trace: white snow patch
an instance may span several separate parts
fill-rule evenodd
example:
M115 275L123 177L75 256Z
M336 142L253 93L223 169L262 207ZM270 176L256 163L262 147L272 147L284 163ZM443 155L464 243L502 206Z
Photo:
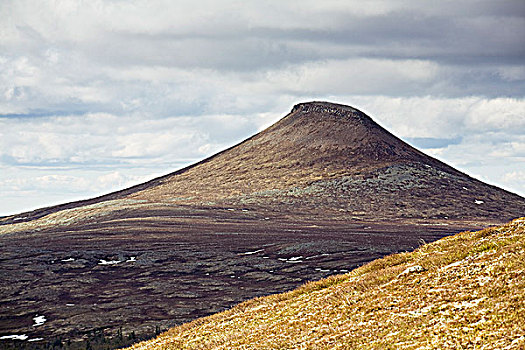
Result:
M76 305L74 304L68 304L70 303L66 304L66 306L71 307Z
M128 262L135 262L136 261L136 257L133 256L131 257L127 260L125 261Z
M99 265L114 265L119 263L122 261L116 260L111 260L107 261L103 259L102 258L98 264Z
M327 269L316 268L315 270L321 272L328 272L331 270Z
M63 262L70 262L75 260L75 259L71 257L69 258L60 260Z
M485 202L481 200L477 200L477 198L474 202L475 204L479 205L484 203Z
M302 263L303 261L299 259L303 258L303 256L298 256L296 257L292 257L286 260L285 261L289 263Z
M25 340L29 338L26 334L21 334L23 335L12 335L2 336L1 335L0 340Z
M265 259L269 259L269 257L268 256L264 256L261 258Z
M305 258L305 260L308 260L323 256L328 256L331 254L324 253L323 254L310 256Z
M45 316L41 315L37 315L33 318L34 324L33 326L35 327L43 325L47 320L46 320Z
M34 339L29 339L28 342L34 342L44 340L44 338L32 338Z
M468 190L468 188L464 187L461 188L464 190Z
M265 249L260 249L258 250L245 252L240 254L241 255L250 255L258 253L263 251Z
M229 211L235 211L235 209L231 208L226 209Z
M242 212L248 212L248 210L246 209L242 209Z

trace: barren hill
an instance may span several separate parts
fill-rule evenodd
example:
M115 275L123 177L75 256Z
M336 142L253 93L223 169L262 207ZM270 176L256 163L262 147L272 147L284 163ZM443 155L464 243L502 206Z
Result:
M311 102L296 105L289 114L272 126L241 143L189 167L131 188L94 199L65 204L5 218L0 223L7 224L30 221L60 210L116 200L128 200L109 205L100 204L105 210L94 210L100 214L114 210L127 210L137 203L159 206L178 204L192 205L277 206L282 210L301 208L307 211L313 210L344 211L375 220L409 218L474 220L502 222L516 217L524 213L525 200L521 197L472 178L410 146L387 131L362 112L352 107L326 102ZM74 214L83 217L81 209Z
M124 343L169 327L217 312L250 298L289 290L304 282L351 270L365 263L388 254L415 249L420 245L457 232L501 223L525 214L525 199L472 178L424 154L398 139L355 108L326 102L312 102L297 105L279 122L245 141L196 164L137 186L96 198L45 208L0 219L0 300L0 337L25 334L34 342L100 341L100 333ZM44 315L45 324L34 326L34 318Z

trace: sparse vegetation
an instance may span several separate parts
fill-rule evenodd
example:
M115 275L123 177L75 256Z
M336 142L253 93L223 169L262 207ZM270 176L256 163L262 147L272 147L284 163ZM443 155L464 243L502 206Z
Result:
M131 349L369 349L453 349L468 348L491 349L523 349L525 345L525 218L519 218L506 225L475 232L465 232L422 246L413 252L392 255L372 262L345 275L333 276L317 282L308 283L291 292L247 301L230 310L171 329L152 340L137 344Z

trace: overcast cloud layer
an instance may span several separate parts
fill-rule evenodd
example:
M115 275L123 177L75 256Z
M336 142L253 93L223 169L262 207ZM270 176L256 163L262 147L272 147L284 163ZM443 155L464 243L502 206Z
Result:
M42 1L5 0L0 2L0 215L88 197L123 188L182 167L250 136L285 115L295 103L311 100L328 100L358 107L401 138L469 174L525 196L525 1L508 1L278 1Z

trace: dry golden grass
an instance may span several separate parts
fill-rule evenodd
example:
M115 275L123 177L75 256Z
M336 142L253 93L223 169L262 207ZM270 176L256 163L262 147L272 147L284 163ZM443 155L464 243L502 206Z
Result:
M290 292L247 301L227 311L174 328L149 341L137 344L131 349L467 349L525 349L525 218L520 218L500 227L474 232L465 232L422 246L414 252L398 254L374 261L345 275L341 275L310 283Z

